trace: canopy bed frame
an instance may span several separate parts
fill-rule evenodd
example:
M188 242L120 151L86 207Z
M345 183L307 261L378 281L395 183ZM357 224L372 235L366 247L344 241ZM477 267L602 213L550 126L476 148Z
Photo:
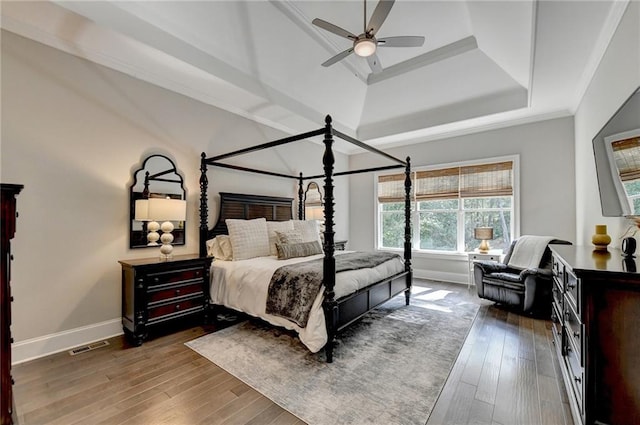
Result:
M293 199L264 196L221 193L220 215L216 224L211 230L208 226L208 185L207 170L209 166L298 180L298 219L304 220L304 181L324 178L324 212L323 269L324 297L323 304L328 338L325 348L327 362L332 362L336 334L377 306L404 291L406 304L409 305L412 280L410 211L411 174L410 157L401 160L340 132L334 129L331 124L332 120L328 114L323 128L228 153L207 158L205 153L201 153L199 252L201 257L207 256L206 241L218 235L227 234L225 219L230 218L250 219L260 217L275 221L291 220ZM404 207L405 211L404 242L404 271L388 278L374 283L347 296L336 299L334 290L336 279L336 266L334 240L334 177L387 170L405 168L404 188L405 192ZM322 135L325 148L322 160L324 173L320 175L304 176L302 172L297 176L233 165L221 162L226 159L307 139ZM335 157L333 152L334 136L392 161L393 165L346 171L334 172Z

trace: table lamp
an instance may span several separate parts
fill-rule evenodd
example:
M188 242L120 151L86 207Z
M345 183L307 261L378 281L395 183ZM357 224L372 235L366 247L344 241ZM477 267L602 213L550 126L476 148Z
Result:
M159 226L163 233L160 237L162 244L160 248L161 258L167 259L171 258L173 249L172 243L174 238L171 232L175 229L172 221L186 221L186 201L182 200L166 198L152 198L148 200L148 216L151 220L164 222Z
M478 249L479 253L488 253L490 249L489 244L487 241L493 239L493 228L489 227L476 227L474 230L474 239L482 241Z
M150 219L149 216L149 199L141 199L135 201L135 205L134 220L143 222L143 230L148 232L146 237L148 242L146 246L159 246L158 241L160 238L158 231L160 227L159 223Z

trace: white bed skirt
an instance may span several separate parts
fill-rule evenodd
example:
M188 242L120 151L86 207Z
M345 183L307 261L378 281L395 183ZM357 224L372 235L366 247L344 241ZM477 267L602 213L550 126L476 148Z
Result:
M310 260L323 258L323 254L313 256L283 260L279 260L274 256L256 258L238 261L226 261L216 260L212 262L211 271L211 284L210 291L212 303L220 305L258 317L274 325L283 327L297 332L302 343L312 352L318 352L327 342L327 333L322 302L324 290L323 286L313 304L306 328L302 328L287 319L265 313L268 289L271 278L276 269L282 266ZM395 258L372 268L345 271L336 274L335 298L338 299L376 282L404 271L404 262L399 258ZM340 255L348 251L339 251L334 255Z

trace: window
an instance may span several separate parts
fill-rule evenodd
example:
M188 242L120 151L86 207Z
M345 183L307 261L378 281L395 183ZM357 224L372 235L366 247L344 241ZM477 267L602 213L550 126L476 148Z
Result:
M492 249L507 249L513 235L514 223L514 158L494 162L412 171L411 209L413 249L420 250L442 252L467 252L479 247L480 241L473 239L474 227L492 227L494 231L494 239L490 242ZM378 246L382 248L402 248L404 243L404 174L378 176Z

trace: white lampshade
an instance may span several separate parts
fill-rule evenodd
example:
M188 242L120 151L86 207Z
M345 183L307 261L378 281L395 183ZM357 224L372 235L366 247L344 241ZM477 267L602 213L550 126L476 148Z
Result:
M149 203L145 198L140 200L136 200L135 203L134 220L139 221L149 221L149 217L148 213Z
M367 57L372 55L376 52L377 44L375 40L366 38L365 39L361 39L355 42L354 48L355 54L361 57Z
M305 220L316 220L323 221L324 219L324 215L323 208L321 207L308 207L306 208L305 209Z
M174 199L152 198L148 200L148 217L153 220L158 221L184 221L186 218L186 201Z

